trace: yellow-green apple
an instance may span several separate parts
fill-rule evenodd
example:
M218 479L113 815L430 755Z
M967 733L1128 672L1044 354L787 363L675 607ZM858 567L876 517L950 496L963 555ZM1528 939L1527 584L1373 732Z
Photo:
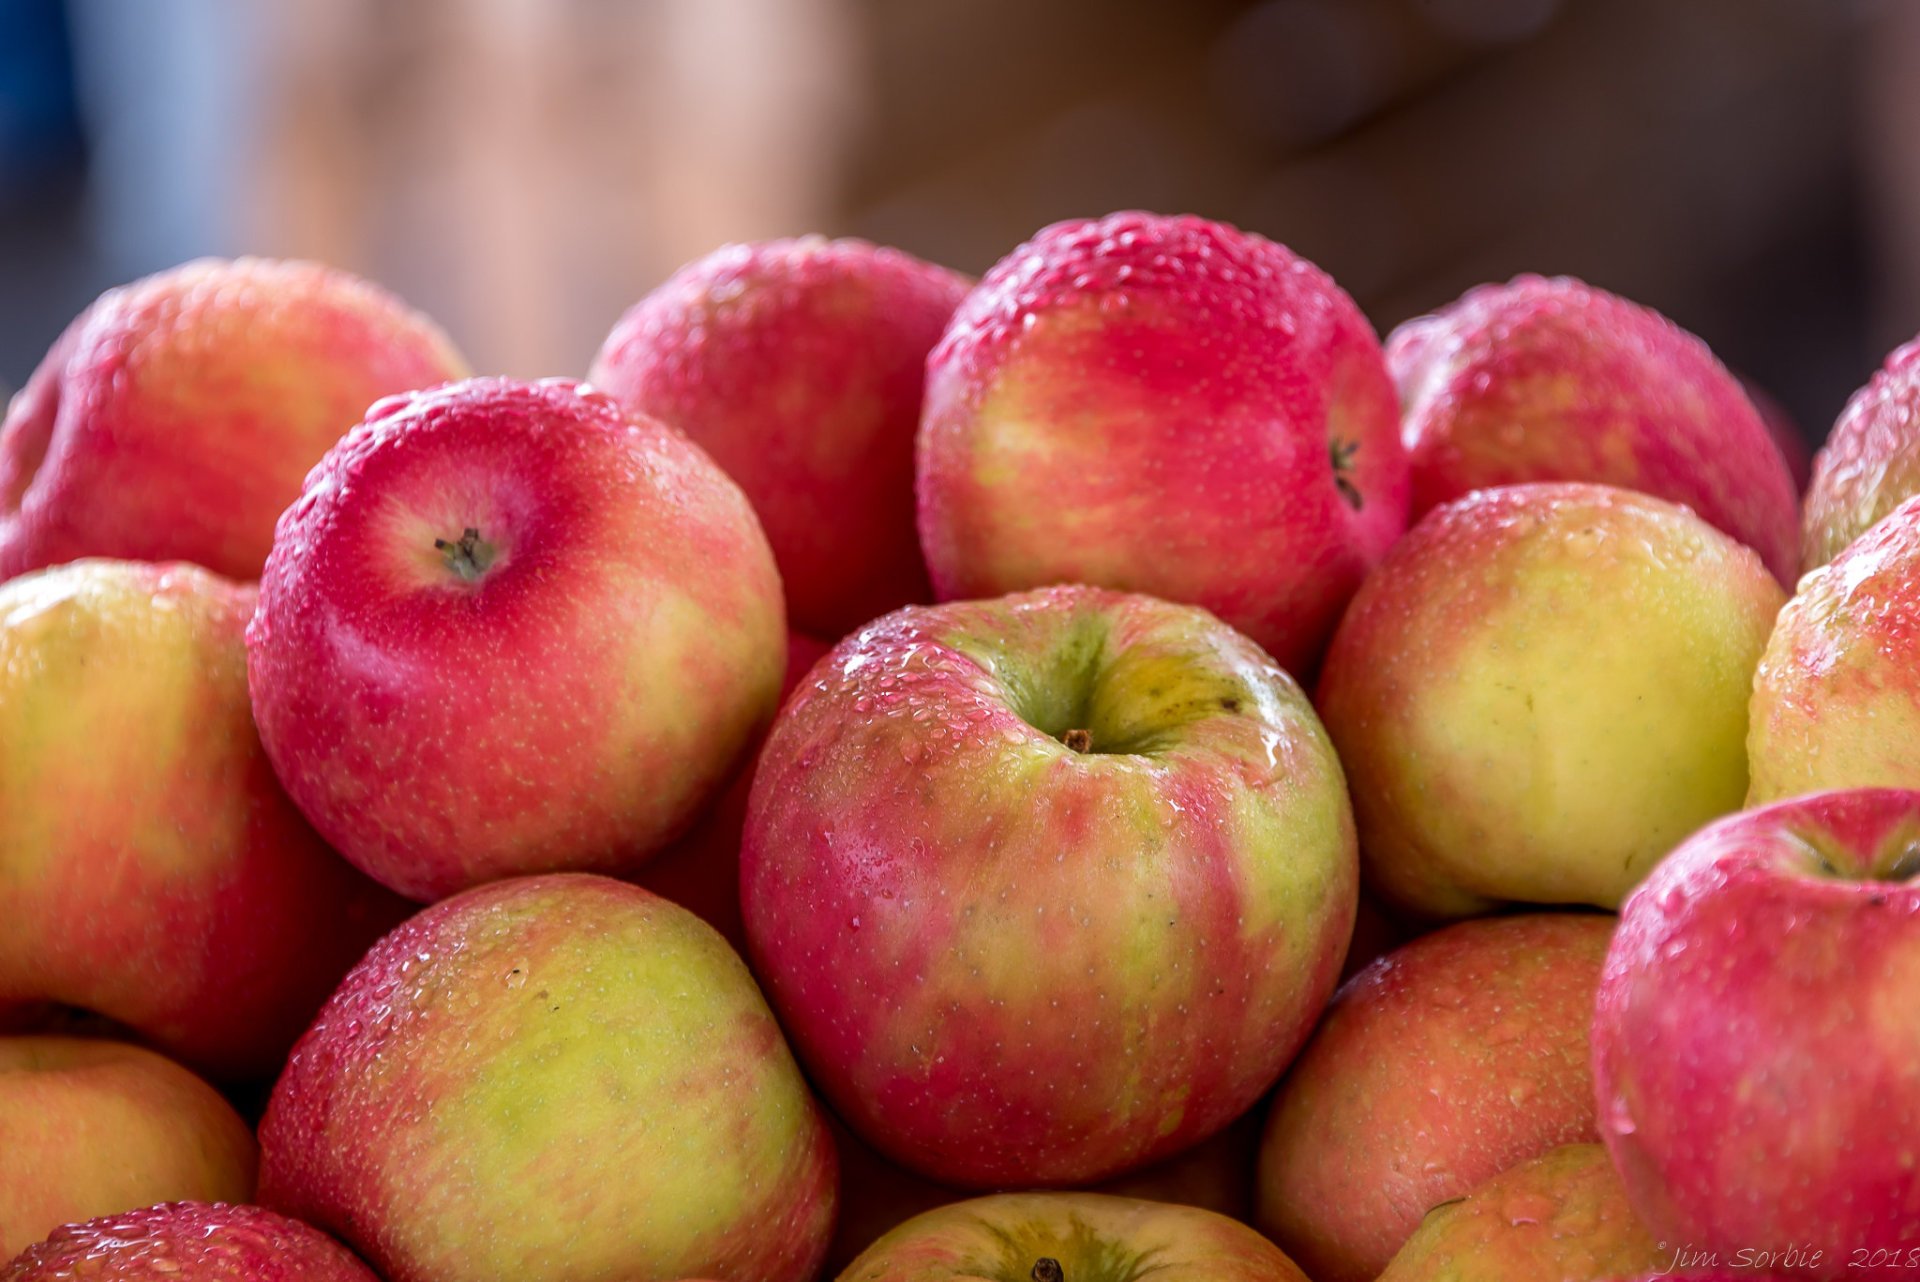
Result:
M832 638L897 607L930 599L931 591L915 535L913 463L927 356L970 283L965 277L895 250L857 241L809 237L724 247L684 268L632 308L613 329L593 364L588 379L632 410L677 427L702 446L747 493L765 529L779 566L794 627Z
M187 1070L150 1050L114 1041L56 1036L0 1037L0 1209L0 1260L7 1259L61 1225L176 1200L245 1201L253 1194L256 1158L252 1132L217 1091Z
M1599 1143L1561 1146L1501 1173L1465 1196L1433 1208L1380 1276L1378 1282L1587 1282L1657 1269L1671 1263L1674 1251L1654 1239L1635 1218L1605 1150Z
M1434 917L1474 915L1504 901L1585 904L1611 908L1683 834L1740 805L1746 790L1747 703L1754 670L1784 594L1755 554L1681 507L1644 495L1598 484L1544 483L1476 492L1425 516L1357 595L1328 653L1316 699L1349 778L1371 887L1402 909Z
M719 935L688 911L637 887L590 874L551 874L479 886L422 911L378 943L342 984L295 1050L271 1097L261 1127L261 1202L342 1236L389 1282L591 1281L712 1276L732 1282L808 1282L826 1248L835 1206L835 1156L826 1126L751 975Z
M290 795L340 853L385 885L425 901L498 877L562 869L629 874L688 827L723 785L776 708L786 639L779 578L764 536L739 488L678 431L625 412L608 396L576 382L478 379L384 400L317 466L279 526L248 635L250 684L262 741Z
M0 1269L0 1282L268 1282L380 1282L367 1267L339 1243L307 1225L252 1205L177 1201L63 1226Z
M1592 1033L1600 1127L1635 1210L1656 1235L1730 1261L1737 1252L1800 1253L1792 1271L1820 1277L1910 1277L1920 1263L1920 1026L1911 1014L1920 983L1920 792L1866 788L1799 797L1723 819L1684 841L1626 903L1605 969Z
M1907 500L1826 565L1808 574L1779 616L1752 684L1748 749L1751 805L1827 789L1882 786L1920 788L1920 496Z
M1892 351L1881 369L1849 399L1818 455L1803 514L1801 569L1807 572L1829 563L1848 545L1920 489L1920 338Z
M843 1119L890 1158L948 1184L972 1188L1086 1183L1157 1160L1195 1144L1250 1108L1294 1055L1333 988L1354 920L1357 872L1352 821L1338 761L1301 690L1258 646L1202 610L1120 592L1070 585L991 600L902 609L842 641L789 699L761 755L742 843L742 900L751 954L802 1060Z
M1797 487L1770 428L1741 385L1700 340L1655 312L1574 279L1523 275L1504 285L1480 285L1438 312L1402 324L1388 339L1387 355L1404 407L1404 436L1411 463L1413 517L1481 488L1547 481L1599 482L1640 491L1689 507L1710 524L1757 551L1781 583L1792 584L1799 558Z
M1596 1141L1589 1033L1600 974L1615 918L1596 914L1530 914L1458 923L1425 936L1374 962L1343 986L1280 1089L1268 1120L1259 1165L1260 1225L1319 1282L1372 1282L1432 1207L1460 1196L1510 1167L1563 1144Z
M1150 1274L1158 1282L1307 1282L1307 1276L1280 1250L1246 1225L1204 1209L1094 1193L1045 1192L991 1195L937 1208L904 1223L873 1244L839 1274L839 1282L938 1282L959 1277L986 1282L1128 1282Z
M0 428L0 578L85 556L191 561L238 579L256 578L270 546L276 517L298 494L302 476L377 398L462 376L465 364L439 328L378 286L312 262L200 260L106 293L73 321L11 404Z
M1082 582L1143 592L1207 607L1299 673L1313 666L1348 597L1406 526L1408 481L1395 395L1375 332L1349 297L1323 272L1282 246L1217 222L1130 212L1051 225L997 264L964 300L930 359L917 465L920 534L934 586L942 599L981 597L1062 582Z
M740 905L739 854L753 772L760 745L755 744L718 799L702 812L692 828L644 866L634 881L690 910L718 930L738 952L746 948ZM785 699L830 646L802 633L789 632L781 699Z
M248 702L243 634L257 593L195 567L88 559L0 584L0 921L0 1008L15 1025L35 1026L33 1007L74 1006L106 1016L176 1057L225 1080L270 1075L326 995L368 944L401 916L403 905L328 851L284 795L258 740Z

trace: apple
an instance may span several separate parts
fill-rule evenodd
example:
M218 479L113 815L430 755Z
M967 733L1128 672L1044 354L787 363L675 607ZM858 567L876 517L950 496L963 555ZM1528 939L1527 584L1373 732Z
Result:
M252 1131L212 1086L151 1050L112 1041L52 1036L0 1037L0 1235L0 1260L7 1259L61 1225L173 1200L244 1201L253 1194L256 1157Z
M187 1201L177 1201L63 1226L0 1269L1 1282L173 1282L380 1282L351 1252L313 1228L255 1206Z
M756 742L718 799L701 814L692 828L644 866L634 879L638 884L689 909L720 932L738 952L746 948L740 905L739 853L753 771L760 747ZM788 632L787 661L780 696L783 701L830 648L828 644L799 632Z
M1777 620L1752 685L1748 747L1751 782L1749 805L1837 787L1920 786L1920 496L1903 503L1826 565L1808 574Z
M914 1218L875 1242L839 1275L839 1282L939 1282L960 1277L985 1282L1129 1282L1150 1273L1169 1282L1307 1282L1307 1277L1282 1252L1249 1227L1216 1213L1196 1208L1093 1193L1043 1192L991 1195L939 1208Z
M1675 1251L1653 1239L1634 1217L1604 1148L1597 1144L1564 1145L1512 1168L1463 1196L1435 1206L1380 1276L1377 1282L1542 1282L1543 1278L1579 1282L1653 1270L1671 1263Z
M1087 1183L1169 1156L1219 1131L1265 1093L1298 1048L1333 988L1354 920L1358 866L1341 767L1302 692L1260 648L1204 611L1131 594L1068 585L999 599L903 609L842 640L786 704L761 755L742 842L742 900L751 957L811 1077L850 1125L891 1159L948 1184L970 1188Z
M1500 903L1587 904L1610 909L1682 835L1741 804L1746 788L1747 691L1783 594L1755 554L1682 508L1652 497L1607 486L1560 482L1481 491L1427 514L1358 593L1328 652L1316 700L1349 778L1369 885L1401 910L1436 918L1477 915Z
M1800 1251L1791 1271L1819 1277L1908 1276L1920 1262L1920 1027L1910 1014L1920 995L1920 791L1865 789L1803 796L1724 819L1682 842L1627 903L1607 961L1593 1028L1595 1082L1602 1132L1636 1212L1657 1235L1729 1258L1739 1250Z
M1534 914L1461 922L1422 937L1376 961L1343 986L1283 1084L1269 1116L1259 1166L1260 1225L1319 1282L1372 1282L1418 1226L1429 1208L1466 1193L1512 1166L1564 1144L1600 1140L1594 1117L1589 1035L1600 972L1614 925L1611 915Z
M1849 399L1816 459L1813 477L1806 496L1803 521L1801 569L1808 572L1832 561L1847 546L1920 489L1920 337L1892 351L1879 371Z
M920 417L927 356L971 281L902 252L857 241L810 237L726 246L687 266L629 310L614 328L594 362L588 378L631 410L677 427L703 447L744 490L764 525L784 582L789 617L799 629L834 638L898 606L930 600L931 590L914 531L914 440Z
M0 428L0 578L86 556L192 561L236 579L258 577L279 513L296 497L305 471L380 397L462 376L465 364L438 327L380 288L335 269L305 262L199 260L106 293L72 322L13 401Z
M1254 639L1294 673L1313 667L1348 597L1406 526L1408 481L1395 395L1376 336L1354 302L1315 266L1272 241L1208 220L1130 212L1051 225L997 264L964 300L930 359L917 462L920 536L935 589L942 599L982 597L1061 582L1094 583L1202 605Z
M1653 311L1574 279L1523 275L1506 284L1478 286L1436 313L1406 322L1389 337L1386 354L1404 404L1404 437L1411 462L1413 517L1481 488L1550 481L1602 483L1639 491L1689 507L1705 521L1758 552L1781 583L1792 584L1799 558L1797 486L1768 425L1737 380L1700 340Z
M261 1125L261 1202L342 1236L389 1282L719 1277L731 1282L807 1282L827 1247L835 1205L835 1157L827 1129L750 974L718 934L688 911L639 888L588 873L505 880L465 892L421 912L383 939L349 975L300 1042L274 1090Z
M741 491L678 431L625 413L608 397L576 382L479 379L385 400L313 470L301 499L282 516L248 635L250 688L263 743L291 797L341 854L384 884L415 899L432 900L493 878L562 869L630 873L692 824L776 709L786 637L778 574L765 539Z
M283 793L256 736L247 695L243 633L257 593L192 566L83 560L0 584L0 932L0 1011L15 1030L68 1005L105 1015L174 1057L226 1081L270 1075L334 984L371 941L401 916L403 905L328 851Z

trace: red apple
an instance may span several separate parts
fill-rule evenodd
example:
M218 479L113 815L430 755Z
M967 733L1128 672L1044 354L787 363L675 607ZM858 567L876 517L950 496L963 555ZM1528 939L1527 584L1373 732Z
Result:
M484 885L424 910L381 941L351 973L295 1050L261 1121L261 1202L342 1235L390 1282L614 1282L618 1279L717 1277L733 1282L808 1282L826 1249L835 1206L835 1157L826 1127L751 976L717 933L686 911L642 889L588 874L559 874Z
M951 1185L1083 1184L1187 1149L1247 1110L1293 1056L1332 990L1354 919L1357 874L1350 815L1337 759L1298 686L1255 645L1201 610L1088 587L1063 587L987 601L904 609L843 640L787 703L760 758L742 845L742 898L751 953L803 1061L844 1119L890 1158Z
M308 262L200 260L102 295L67 328L11 405L0 428L0 578L85 556L192 561L234 578L256 578L270 546L276 517L298 494L302 476L378 397L462 376L466 366L439 328L386 292L345 273Z
M1708 523L1756 550L1782 584L1792 584L1798 562L1797 488L1769 428L1736 379L1700 340L1649 309L1572 279L1525 275L1503 285L1480 285L1438 312L1403 324L1390 337L1386 351L1405 410L1404 436L1411 460L1414 517L1477 489L1542 481L1591 481L1639 491L1689 507Z
M104 1040L51 1036L0 1037L0 1260L5 1260L62 1225L172 1200L247 1200L253 1193L256 1157L252 1131L211 1086L160 1055L136 1046Z
M1808 572L1832 561L1848 545L1920 490L1920 337L1893 351L1867 384L1854 393L1834 425L1815 463L1814 475L1806 497L1803 523L1801 569Z
M1202 1209L1089 1193L1024 1193L983 1197L932 1210L902 1225L872 1245L840 1274L840 1282L940 1282L961 1277L976 1282L1126 1282L1150 1275L1166 1282L1307 1282L1306 1276L1278 1249L1243 1224Z
M247 697L243 634L256 592L191 566L86 560L0 584L0 1003L10 1025L33 1027L28 1007L76 1006L118 1021L168 1053L225 1080L270 1075L333 985L372 940L402 915L403 905L329 852L283 794L256 735Z
M1740 1250L1823 1252L1788 1270L1817 1278L1909 1276L1920 1263L1920 1025L1911 1014L1920 995L1920 792L1875 789L1812 794L1730 817L1682 842L1626 904L1606 965L1592 1034L1601 1129L1636 1210L1656 1235L1729 1258Z
M687 828L719 789L776 707L785 637L779 580L764 537L738 488L677 431L624 413L609 397L573 382L481 379L385 401L311 473L303 496L282 518L248 638L250 684L262 739L288 791L318 829L353 863L401 893L427 901L492 878L560 868L629 873Z
M65 1226L0 1269L0 1282L243 1282L380 1282L346 1248L306 1225L254 1206L180 1201Z
M1683 509L1653 497L1606 486L1567 483L1518 486L1477 492L1425 516L1357 594L1326 657L1316 700L1349 777L1370 888L1398 909L1433 918L1477 915L1502 902L1587 904L1610 909L1682 835L1741 804L1747 788L1747 709L1753 674L1784 595L1755 554Z
M919 529L934 585L941 598L977 597L1068 581L1128 589L1206 606L1298 673L1314 664L1347 599L1407 524L1407 474L1393 390L1374 331L1349 297L1312 264L1262 237L1198 218L1122 213L1050 226L995 266L962 304L932 357L918 451Z
M1540 914L1464 922L1422 937L1373 963L1342 988L1276 1096L1260 1157L1260 1224L1318 1282L1372 1282L1434 1206L1463 1195L1505 1170L1562 1144L1599 1141L1593 1115L1589 1033L1601 967L1615 922L1610 915Z
M970 283L967 278L891 248L814 236L725 247L685 267L630 310L617 324L593 364L589 379L631 410L679 428L705 449L745 491L766 530L785 586L789 616L797 628L834 638L897 606L928 600L931 592L914 532L913 443L921 411L926 358Z

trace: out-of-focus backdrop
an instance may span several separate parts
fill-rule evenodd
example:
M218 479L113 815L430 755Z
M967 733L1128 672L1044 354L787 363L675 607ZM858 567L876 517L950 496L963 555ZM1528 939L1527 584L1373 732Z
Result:
M325 259L376 277L443 321L483 372L579 375L616 315L680 263L728 240L817 231L875 238L976 273L1047 221L1130 206L1218 216L1284 241L1329 269L1385 330L1478 282L1529 270L1576 274L1668 312L1779 399L1816 439L1887 348L1920 330L1920 3L1906 0L963 0L4 0L0 14L0 385L17 386L64 323L102 288L197 255L249 252Z

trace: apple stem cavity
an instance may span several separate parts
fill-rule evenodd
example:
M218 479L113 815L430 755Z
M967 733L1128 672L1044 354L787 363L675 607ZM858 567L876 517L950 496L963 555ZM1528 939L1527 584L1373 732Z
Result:
M1360 511L1364 505L1364 497L1349 477L1359 446L1359 441L1345 441L1337 437L1330 439L1329 450L1335 485L1342 497L1354 511Z
M1062 733L1061 740L1073 752L1084 754L1092 751L1093 739L1090 731L1084 728L1073 728Z
M1064 1282L1064 1272L1058 1260L1052 1257L1040 1257L1035 1262L1030 1272L1031 1282Z
M449 568L464 581L473 582L480 578L495 560L495 549L481 538L478 529L467 526L458 540L435 539L434 547L443 554Z

